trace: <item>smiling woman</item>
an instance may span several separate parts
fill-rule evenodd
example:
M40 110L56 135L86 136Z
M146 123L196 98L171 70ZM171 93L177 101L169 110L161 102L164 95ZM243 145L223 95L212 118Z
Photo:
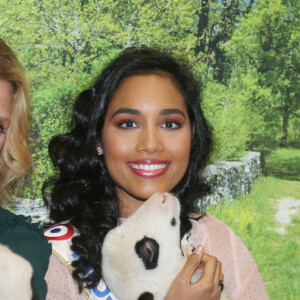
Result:
M56 222L71 223L58 226L74 226L75 230L71 237L63 238L59 235L54 241L51 236L56 233L58 225L45 233L53 240L54 254L51 259L47 276L49 291L46 299L59 299L59 295L69 295L70 299L102 299L116 299L102 280L101 251L104 239L108 232L119 225L123 219L131 216L151 196L157 192L169 192L178 197L181 206L180 219L180 235L182 239L185 233L197 244L201 245L189 257L181 272L173 282L166 299L219 299L224 285L232 299L267 298L258 270L250 254L243 244L226 225L211 217L193 214L195 203L209 189L201 181L198 176L199 171L204 167L210 153L212 141L210 130L200 107L201 100L198 84L189 68L184 64L180 64L171 56L149 48L131 48L124 51L104 69L93 86L80 94L75 102L73 127L70 132L54 137L49 144L49 153L54 165L58 171L57 176L44 185L44 196L51 209L50 217ZM204 273L200 280L194 284L190 283L192 275L201 262L204 264ZM71 278L69 269L77 283ZM122 268L126 268L126 260ZM247 270L243 269L246 264Z

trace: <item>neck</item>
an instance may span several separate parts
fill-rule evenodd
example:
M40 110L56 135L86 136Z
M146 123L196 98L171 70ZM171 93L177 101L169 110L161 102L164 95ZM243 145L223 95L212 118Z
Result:
M133 214L144 202L143 200L139 200L129 195L124 193L124 192L119 190L117 193L118 195L120 211L120 217L123 218L127 218Z

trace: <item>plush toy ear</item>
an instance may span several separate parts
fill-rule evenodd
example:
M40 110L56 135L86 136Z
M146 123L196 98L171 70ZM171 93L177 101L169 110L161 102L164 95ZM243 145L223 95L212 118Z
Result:
M146 292L142 294L141 294L138 299L139 300L154 300L153 295L151 293L147 292Z

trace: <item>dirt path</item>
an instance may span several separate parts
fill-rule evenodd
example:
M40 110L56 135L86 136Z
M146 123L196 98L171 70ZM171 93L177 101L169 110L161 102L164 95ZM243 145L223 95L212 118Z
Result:
M300 206L300 199L288 198L284 198L279 200L278 201L278 210L275 216L275 220L278 222L278 226L276 229L277 232L281 234L285 234L285 228L291 224L291 216L297 214L298 209Z

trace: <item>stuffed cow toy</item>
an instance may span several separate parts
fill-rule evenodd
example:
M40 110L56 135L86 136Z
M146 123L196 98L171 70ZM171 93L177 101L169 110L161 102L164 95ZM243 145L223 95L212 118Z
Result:
M151 197L131 216L123 221L120 225L109 232L105 238L102 249L102 266L103 278L112 293L120 300L163 300L165 297L172 283L182 268L186 261L186 257L183 256L180 245L180 205L178 199L167 193L156 193ZM195 273L191 282L197 281L200 277L199 273ZM221 300L226 297L223 292Z
M33 270L30 264L27 260L11 251L7 246L0 244L0 300L25 300L38 299L36 293L33 289L32 282Z

